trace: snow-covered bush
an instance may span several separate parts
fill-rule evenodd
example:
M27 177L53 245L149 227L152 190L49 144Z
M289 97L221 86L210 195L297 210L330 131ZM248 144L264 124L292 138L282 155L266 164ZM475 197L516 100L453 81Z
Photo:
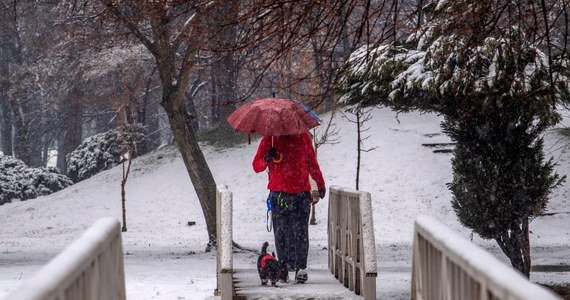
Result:
M66 156L68 175L74 182L78 182L88 178L104 170L110 169L120 163L122 153L130 149L132 153L136 154L135 145L145 138L144 131L144 127L138 125L122 132L115 129L89 137L75 150Z
M50 194L65 188L74 183L66 176L60 174L53 168L30 168L22 161L11 156L6 156L0 155L0 204L8 203L15 199L19 199L24 200L36 198L36 197Z

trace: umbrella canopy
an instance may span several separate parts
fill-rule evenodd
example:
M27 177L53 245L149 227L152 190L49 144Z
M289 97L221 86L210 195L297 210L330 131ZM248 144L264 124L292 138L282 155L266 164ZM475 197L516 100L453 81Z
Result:
M227 121L236 131L267 136L275 136L297 134L303 133L319 125L320 121L316 113L300 102L296 100L277 98L260 98L247 103L237 109L228 116Z

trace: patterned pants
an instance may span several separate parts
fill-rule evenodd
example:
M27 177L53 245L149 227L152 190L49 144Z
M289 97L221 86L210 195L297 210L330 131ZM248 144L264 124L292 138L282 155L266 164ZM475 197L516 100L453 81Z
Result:
M305 192L297 194L291 194L280 192L272 192L269 193L273 203L272 219L276 251L278 259L287 265L290 271L293 271L306 268L309 244L308 230L311 205L311 199L310 192Z

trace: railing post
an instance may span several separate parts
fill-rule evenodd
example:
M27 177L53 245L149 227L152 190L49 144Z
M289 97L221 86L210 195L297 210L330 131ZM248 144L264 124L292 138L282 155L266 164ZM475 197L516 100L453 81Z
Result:
M233 235L232 228L233 224L232 203L232 194L225 185L217 185L216 202L216 214L217 250L216 257L217 269L216 267L217 286L215 292L214 292L216 296L221 296L222 300L229 299L233 299L235 292L233 284Z
M365 299L376 299L376 289L377 267L376 246L374 232L374 227L372 203L370 192L360 192L360 210L361 226L360 230L361 234L361 248L363 255L362 259L364 264L363 272L360 272L364 278L362 280L363 287L361 290Z

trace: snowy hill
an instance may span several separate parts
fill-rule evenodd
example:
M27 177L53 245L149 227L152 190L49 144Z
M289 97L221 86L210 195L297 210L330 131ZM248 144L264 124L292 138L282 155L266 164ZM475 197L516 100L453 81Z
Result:
M449 138L442 134L439 125L441 117L431 114L397 114L387 109L373 110L373 117L366 125L371 128L365 147L379 147L375 151L363 153L360 188L372 194L379 264L378 294L381 298L404 299L409 297L409 269L411 265L411 246L414 218L423 214L433 216L468 238L472 233L459 224L450 204L451 194L446 185L451 179L450 153L433 153L434 149L421 145L427 143L449 143ZM126 257L127 294L130 299L202 299L212 295L215 284L215 262L213 253L203 253L207 239L202 212L183 163L175 148L166 148L135 160L127 186L127 232L122 235ZM99 218L109 216L121 219L120 184L122 168L118 166L52 195L0 206L0 297L12 290L79 236ZM273 233L267 233L265 225L266 173L253 173L251 163L257 144L256 140L250 145L242 145L232 149L220 150L207 146L203 148L217 183L227 185L234 195L234 229L236 242L248 248L258 249L264 241L273 242ZM537 218L531 224L531 240L533 264L564 264L570 253L570 209L567 197L570 186L568 182L553 194L548 210L554 215ZM328 186L337 185L354 188L356 163L356 125L337 115L335 122L339 135L339 143L318 148L318 158ZM309 268L326 268L326 220L327 198L317 205L317 225L310 227L310 241ZM559 163L558 171L561 175L570 174L566 141L560 141L559 129L548 131L546 145L547 157L554 156ZM237 253L235 260L236 267L253 267L257 256L250 252ZM566 273L555 274L533 273L530 278L535 281L570 281ZM473 241L493 251L502 261L507 260L492 241L484 241L474 236ZM196 226L189 226L188 221L196 221Z

